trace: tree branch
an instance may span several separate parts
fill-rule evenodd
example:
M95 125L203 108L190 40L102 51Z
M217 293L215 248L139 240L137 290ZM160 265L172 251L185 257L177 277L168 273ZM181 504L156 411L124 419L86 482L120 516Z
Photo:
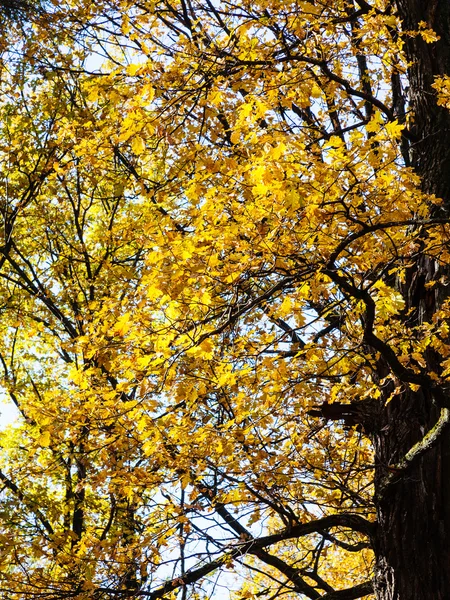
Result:
M365 534L372 538L375 532L375 524L368 521L356 513L344 513L331 515L306 523L299 524L285 529L278 533L258 538L252 538L230 547L229 551L220 557L196 569L192 569L182 576L166 581L163 585L152 591L134 590L128 595L142 596L151 600L156 600L174 590L194 583L216 570L221 568L227 563L246 554L253 554L265 562L269 559L274 567L287 566L282 560L282 565L277 566L272 562L277 559L262 550L266 547L289 539L294 539L335 527L346 527ZM98 592L114 594L127 595L126 590L117 590L102 587L97 589ZM335 598L324 596L325 600L348 600L361 597L366 594L339 596ZM309 597L320 599L314 595ZM356 586L352 591L362 586ZM371 589L365 594L370 593Z
M320 600L354 600L368 595L373 593L373 585L372 581L368 581L353 587L328 593L320 597Z
M0 480L4 485L8 489L18 497L25 505L29 507L50 535L53 535L54 533L53 529L50 523L36 505L36 502L27 498L17 485L12 481L0 470Z

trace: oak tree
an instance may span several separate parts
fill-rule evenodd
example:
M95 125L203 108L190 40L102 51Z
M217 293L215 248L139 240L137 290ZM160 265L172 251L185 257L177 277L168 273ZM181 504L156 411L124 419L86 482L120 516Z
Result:
M19 414L14 423L0 432L0 595L4 600L258 598L445 600L450 592L450 341L449 254L450 216L450 7L445 0L324 0L281 2L277 0L100 0L50 3L35 11L26 3L1 3L0 165L0 357L2 390Z

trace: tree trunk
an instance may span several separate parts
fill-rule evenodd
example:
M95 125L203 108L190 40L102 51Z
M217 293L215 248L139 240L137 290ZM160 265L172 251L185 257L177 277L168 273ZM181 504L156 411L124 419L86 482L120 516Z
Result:
M425 454L406 472L393 477L393 482L384 492L381 488L390 470L387 466L397 464L406 454L437 422L440 412L430 392L422 387L416 392L405 390L384 407L380 426L374 437L376 460L376 475L375 479L378 522L376 553L375 592L378 600L446 600L450 597L450 434L441 436L440 442ZM405 30L418 31L420 21L424 22L440 36L440 40L432 44L426 44L420 35L406 37L406 52L410 66L408 74L410 90L410 106L414 114L414 122L411 131L414 137L411 147L412 164L421 178L423 191L444 199L443 204L434 210L442 215L450 215L450 111L437 106L435 92L432 87L435 77L450 73L450 0L397 0L397 9ZM444 277L450 281L450 267L439 266L435 260L422 255L410 273L407 283L401 286L407 308L413 309L414 321L411 326L430 320L444 299L447 287L441 283L432 288L425 288L426 282ZM439 373L439 356L429 353L429 369ZM380 379L385 375L380 369Z
M401 474L385 493L377 496L378 529L377 533L375 591L378 600L444 600L450 597L450 444L445 440L436 447L428 451L409 472ZM385 410L387 420L384 433L376 438L377 473L376 482L378 495L381 481L387 476L387 465L400 460L407 452L437 420L438 412L432 403L432 399L425 392L415 393L411 392L393 400Z

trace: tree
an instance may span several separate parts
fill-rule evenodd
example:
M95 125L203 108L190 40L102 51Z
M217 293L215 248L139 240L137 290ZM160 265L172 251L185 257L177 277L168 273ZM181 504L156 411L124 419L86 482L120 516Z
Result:
M342 600L371 596L379 600L440 599L448 597L450 548L449 343L450 9L444 0L424 5L416 0L280 2L158 1L60 4L8 22L2 60L0 123L2 241L0 267L2 386L20 413L18 422L1 433L0 589L5 599L216 598L230 593L235 598L300 598Z

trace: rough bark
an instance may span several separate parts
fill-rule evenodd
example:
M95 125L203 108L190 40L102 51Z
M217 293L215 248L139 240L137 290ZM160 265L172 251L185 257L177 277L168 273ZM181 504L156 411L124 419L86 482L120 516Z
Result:
M380 428L373 438L376 456L376 499L378 518L374 588L378 600L442 600L450 598L450 434L444 432L432 448L423 453L409 468L397 474L388 467L399 463L409 451L438 422L440 411L430 390L422 388L416 392L406 390L391 401L382 411ZM397 8L405 30L417 31L422 20L440 36L438 43L426 44L420 36L406 37L406 50L410 66L408 74L410 91L410 105L415 117L411 132L414 139L411 149L412 164L421 178L423 190L443 199L443 204L435 210L447 216L450 212L450 112L437 106L432 85L436 76L450 73L450 2L446 0L397 0ZM446 295L444 283L429 292L425 287L426 282L442 277L450 279L450 268L424 255L419 258L402 290L408 307L414 309L414 325L430 319ZM439 373L439 356L429 354L429 368Z
M375 447L377 459L377 498L378 526L375 551L377 559L374 586L378 600L434 599L443 600L449 598L450 584L450 546L448 533L450 529L449 491L447 481L449 477L449 441L442 442L427 452L409 470L394 474L385 490L383 484L391 473L388 467L400 460L434 423L437 419L437 411L426 392L415 393L407 393L393 401L386 410L384 432L375 437Z
M450 149L449 145L450 123L450 114L447 109L437 106L436 93L432 86L436 76L450 75L450 3L446 0L397 0L398 13L402 21L403 30L413 32L419 31L421 22L432 28L440 38L436 43L426 43L421 35L406 35L404 39L407 57L410 64L408 72L410 106L415 117L410 129L413 136L412 153L412 163L422 179L424 192L433 194L447 201L446 209L450 210L449 200L450 192Z

